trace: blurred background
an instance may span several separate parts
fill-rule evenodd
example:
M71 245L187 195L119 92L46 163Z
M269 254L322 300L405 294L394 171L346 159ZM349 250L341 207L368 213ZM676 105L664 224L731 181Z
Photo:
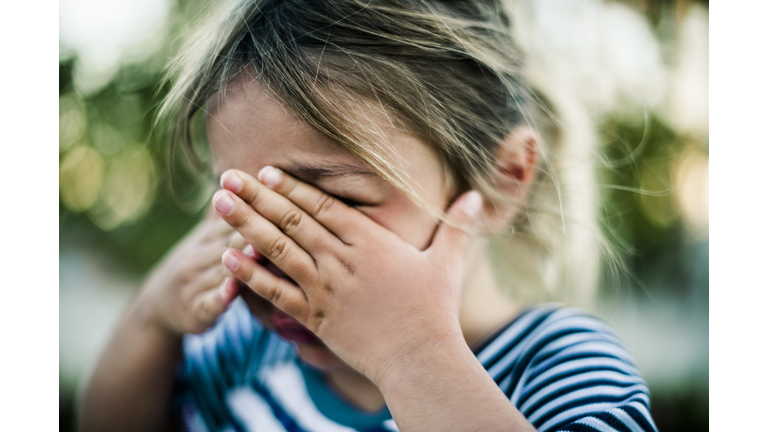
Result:
M603 228L628 266L622 278L605 278L594 313L611 324L622 337L651 388L653 415L661 431L708 431L709 404L708 103L708 1L509 0L516 13L517 32L523 45L587 104L600 134L602 212ZM75 403L80 382L89 373L124 307L137 291L146 272L200 219L210 191L202 181L175 171L175 182L191 186L172 192L169 185L167 148L152 131L155 112L167 89L159 85L161 72L191 29L211 5L201 0L60 0L59 45L59 184L60 190L59 289L60 320L59 353L60 430L73 430Z

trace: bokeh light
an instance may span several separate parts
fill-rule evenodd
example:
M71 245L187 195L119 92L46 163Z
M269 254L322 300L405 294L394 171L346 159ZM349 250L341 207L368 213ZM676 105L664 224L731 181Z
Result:
M90 147L83 145L79 145L69 150L62 158L60 164L59 182L60 188L60 200L72 211L77 213L90 209L97 199L102 185L104 174L104 162L100 154Z
M79 92L86 95L94 94L109 84L123 66L144 62L163 47L169 27L170 2L166 0L62 0L60 4L60 58L76 58L74 82Z
M681 156L675 168L676 203L685 222L686 228L696 240L705 241L709 235L709 157L695 144L687 147Z
M85 108L82 101L75 94L67 94L59 98L59 152L63 153L83 138L86 131L86 126Z
M596 311L620 333L652 389L652 409L660 430L706 430L708 423L708 177L709 173L708 88L708 2L685 0L666 2L658 0L504 0L515 13L517 41L529 52L532 67L553 72L545 78L576 95L586 106L601 140L595 156L600 162L601 219L606 234L629 275L618 281L607 278L600 290L606 309ZM191 30L213 5L205 0L64 0L60 1L59 116L60 266L60 348L61 430L71 430L78 382L88 371L125 305L138 289L148 270L200 219L208 206L211 189L210 180L177 168L172 175L167 168L179 161L169 161L166 139L153 129L154 114L168 88L159 85L162 70Z
M644 164L640 168L640 173L638 177L638 191L635 196L639 203L639 207L648 219L662 229L670 227L677 219L679 215L673 199L670 175L669 163Z
M157 176L155 163L151 154L147 149L137 145L124 147L121 152L115 155L108 160L106 173L102 190L101 202L92 210L91 219L103 230L110 230L124 223L134 221L144 216L154 201L156 189Z

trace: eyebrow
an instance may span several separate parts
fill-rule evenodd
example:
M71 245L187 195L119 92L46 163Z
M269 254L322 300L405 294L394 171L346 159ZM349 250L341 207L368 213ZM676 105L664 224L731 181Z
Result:
M324 165L308 163L294 163L282 169L286 172L294 176L307 183L314 183L325 178L365 177L377 176L369 167L361 167L353 165L343 164Z

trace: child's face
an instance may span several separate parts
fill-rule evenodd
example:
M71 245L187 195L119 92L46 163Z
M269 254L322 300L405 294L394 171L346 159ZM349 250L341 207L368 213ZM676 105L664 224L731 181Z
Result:
M235 168L256 176L261 169L269 164L352 204L373 220L420 250L424 250L430 243L438 222L429 212L375 174L353 154L318 131L309 127L267 95L258 83L252 80L241 79L228 87L225 96L214 98L210 105L207 125L214 158L214 173L218 175L229 169ZM448 203L447 191L440 162L436 154L418 139L396 132L385 119L361 119L386 132L390 144L398 154L399 168L408 174L417 192L429 205L445 209ZM322 369L344 368L344 364L323 345L309 341L298 332L291 338L291 331L280 333L297 343L299 354L304 360ZM275 324L293 319L245 288L243 296L254 314L268 327L275 329Z

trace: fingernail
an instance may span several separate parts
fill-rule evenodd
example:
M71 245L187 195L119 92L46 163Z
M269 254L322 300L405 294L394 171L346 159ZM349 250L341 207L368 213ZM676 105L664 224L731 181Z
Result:
M226 191L218 191L214 197L213 202L214 208L220 213L224 215L229 215L233 212L235 207L235 203Z
M220 288L219 292L221 297L226 299L229 295L228 290L228 285L230 284L230 280L231 279L227 278Z
M479 192L475 191L470 191L467 195L464 200L463 209L464 212L473 219L477 217L480 212L482 205L482 197Z
M258 180L265 185L269 187L273 187L281 181L282 177L282 172L275 168L270 166L266 166L259 172L258 176Z
M229 300L232 296L237 294L239 289L238 288L238 283L236 279L232 278L226 278L219 291L220 295L223 300Z
M234 192L239 192L243 186L243 181L235 172L231 171L227 171L222 175L221 180L221 186L224 188Z
M256 257L254 249L252 246L253 245L248 244L243 251L244 253L245 254L250 257L255 259Z
M239 267L239 259L230 251L226 251L223 256L222 259L223 264L231 271L236 271Z

